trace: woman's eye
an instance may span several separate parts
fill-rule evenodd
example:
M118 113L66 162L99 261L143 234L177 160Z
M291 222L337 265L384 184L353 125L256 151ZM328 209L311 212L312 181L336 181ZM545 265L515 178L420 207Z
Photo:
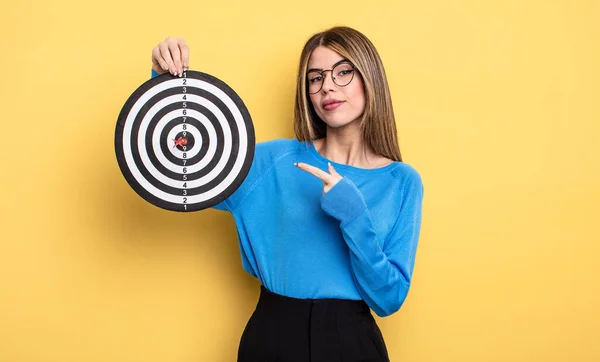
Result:
M320 82L322 78L323 77L317 76L319 77L309 78L309 82L314 83Z
M351 73L354 71L351 69L347 69L349 70L341 70L339 73L340 76L343 76Z

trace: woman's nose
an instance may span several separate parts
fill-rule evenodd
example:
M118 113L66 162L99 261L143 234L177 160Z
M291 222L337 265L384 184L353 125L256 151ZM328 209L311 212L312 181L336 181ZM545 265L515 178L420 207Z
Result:
M336 86L333 80L333 72L329 70L323 73L323 80L322 91L326 92L332 89Z

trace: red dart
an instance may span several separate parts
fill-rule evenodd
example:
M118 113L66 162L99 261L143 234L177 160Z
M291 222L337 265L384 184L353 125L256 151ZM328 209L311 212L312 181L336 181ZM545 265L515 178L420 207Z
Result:
M175 139L173 140L175 144L174 144L173 148L177 146L185 146L187 143L187 139L182 137L179 137L179 138L175 140Z

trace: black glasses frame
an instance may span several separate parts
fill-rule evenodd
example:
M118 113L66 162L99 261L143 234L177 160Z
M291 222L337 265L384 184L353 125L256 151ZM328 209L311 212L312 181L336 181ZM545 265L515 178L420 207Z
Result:
M307 72L306 76L307 80L307 91L311 94L315 94L321 91L325 80L325 72L331 72L333 82L339 87L344 87L350 84L354 78L355 72L355 66L350 61L346 59L342 59L333 65L331 69L319 70L321 69L311 69ZM333 76L333 70L338 66L342 64L347 64L351 66L352 70L352 77L347 84L341 85L336 82L336 77ZM319 73L322 78L320 84L320 88L314 92L310 92L310 80L308 77L310 73Z

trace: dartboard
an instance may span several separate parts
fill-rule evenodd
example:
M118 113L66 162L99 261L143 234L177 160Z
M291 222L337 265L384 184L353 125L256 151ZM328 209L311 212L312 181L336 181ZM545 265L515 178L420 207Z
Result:
M226 199L239 187L247 175L254 157L255 139L254 130L250 114L239 96L227 84L213 76L202 72L187 70L179 77L166 74L150 79L133 92L124 105L118 117L115 134L115 152L120 169L131 188L147 201L163 209L185 212L202 210L213 206Z

